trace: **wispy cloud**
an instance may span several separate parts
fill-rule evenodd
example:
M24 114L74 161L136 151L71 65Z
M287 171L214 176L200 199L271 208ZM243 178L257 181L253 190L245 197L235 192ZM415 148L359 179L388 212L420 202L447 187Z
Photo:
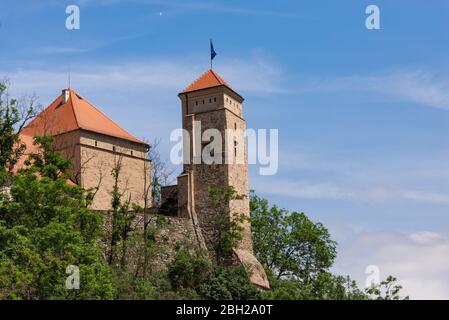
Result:
M117 88L125 88L134 91L176 90L180 91L206 70L198 64L184 62L190 58L185 58L180 62L172 62L178 59L166 60L148 60L122 64L107 63L94 65L78 63L71 71L72 85L76 87L94 88L98 92L103 89L117 90ZM250 60L228 59L223 59L221 66L216 70L232 85L242 91L265 93L281 92L282 73L280 69L273 63L255 54ZM0 70L0 74L9 76L12 82L12 89L21 92L35 92L41 97L41 92L50 91L57 92L67 84L68 65L66 68L50 66L45 68L33 69Z
M319 79L312 79L305 83L299 91L300 93L321 92L337 92L341 93L348 92L354 93L359 92L368 92L381 95L382 97L386 95L396 99L402 100L427 106L449 110L449 82L445 74L421 70L397 70L399 71L386 72L373 75L357 75Z
M341 236L351 240L339 245L339 255L333 270L340 274L349 274L357 280L361 286L365 286L365 281L368 275L364 273L367 266L374 265L379 268L381 280L392 274L397 277L400 284L404 287L403 294L409 295L413 299L449 299L449 239L440 233L426 230L406 233L388 231L360 232L346 228L338 228L333 231L342 230L345 234Z
M27 53L36 54L43 54L47 55L60 54L65 54L82 53L87 52L90 50L86 48L65 47L47 46L44 47L38 47L29 49L25 49Z
M449 205L449 193L444 193L436 191L404 189L400 187L375 185L353 185L349 183L346 185L338 184L334 182L322 181L324 182L284 179L280 179L264 177L253 179L253 183L252 188L263 194L308 199L361 201L377 203L384 202L410 201L427 203Z

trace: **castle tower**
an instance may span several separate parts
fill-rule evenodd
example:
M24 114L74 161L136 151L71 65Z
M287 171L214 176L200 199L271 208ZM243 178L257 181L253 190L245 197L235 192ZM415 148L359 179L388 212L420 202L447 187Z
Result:
M212 253L216 234L214 228L213 215L217 213L209 197L209 189L232 186L239 195L245 195L244 199L232 200L226 210L230 220L234 214L242 214L249 218L249 191L247 153L245 134L246 123L243 117L242 106L244 99L225 82L217 73L210 69L178 95L182 103L182 126L185 131L183 138L184 152L184 161L183 172L178 178L178 215L183 217L190 218L199 229L207 250ZM251 282L263 287L269 287L268 281L263 268L254 256L251 234L251 227L249 222L244 222L243 226L242 239L239 244L234 250L235 260L243 264L252 273ZM221 144L221 150L211 149L211 141L216 146ZM216 133L220 133L221 139L217 140Z

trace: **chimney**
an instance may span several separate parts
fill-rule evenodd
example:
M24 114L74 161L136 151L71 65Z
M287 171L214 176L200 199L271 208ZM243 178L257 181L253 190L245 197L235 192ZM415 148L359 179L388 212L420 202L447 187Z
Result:
M62 95L63 99L62 103L65 103L63 104L67 103L70 96L70 93L69 89L63 89L62 91Z

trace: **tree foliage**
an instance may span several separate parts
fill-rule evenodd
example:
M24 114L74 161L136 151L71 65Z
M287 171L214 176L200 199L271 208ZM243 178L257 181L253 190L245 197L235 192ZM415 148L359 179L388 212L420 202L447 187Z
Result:
M263 199L252 193L250 200L251 219L255 254L266 270L269 277L272 288L264 293L264 298L271 299L314 300L320 299L343 300L364 300L369 299L384 300L382 299L393 300L403 299L400 295L401 286L395 284L396 278L390 276L378 285L365 289L360 289L355 281L347 277L332 274L329 270L333 264L336 254L336 242L332 241L328 230L320 223L314 223L303 213L289 212L274 205L270 206L267 200Z
M101 253L96 244L96 240L100 233L101 214L87 210L86 195L81 188L67 184L68 170L70 164L51 148L51 137L37 137L34 142L41 147L42 153L32 154L27 162L28 167L19 171L11 186L11 200L0 203L0 298L35 299L92 298L112 298L112 285L109 281L109 271L102 258ZM66 268L70 265L78 266L83 276L81 290L67 290L65 285L67 277Z
M262 264L266 266L270 273L277 279L285 278L298 280L305 285L316 279L320 274L325 272L331 267L336 256L336 243L331 240L328 230L320 223L314 223L303 213L294 212L290 213L275 206L269 207L267 200L261 198L252 193L250 204L254 246L257 257Z
M231 186L224 186L226 187L209 188L209 199L213 207L212 222L213 228L215 231L215 243L214 247L215 255L215 260L217 264L221 264L228 263L232 255L234 249L242 239L243 223L247 218L242 213L229 211L231 201L242 200L246 195L241 195Z
M0 84L0 187L10 184L11 172L17 162L25 150L25 146L20 140L19 134L26 123L34 114L35 110L34 107L35 99L20 104L18 100L9 97L7 87L7 81L1 81Z

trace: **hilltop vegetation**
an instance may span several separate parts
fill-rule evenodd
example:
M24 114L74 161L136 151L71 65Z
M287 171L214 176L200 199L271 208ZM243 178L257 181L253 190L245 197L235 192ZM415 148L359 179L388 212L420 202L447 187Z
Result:
M390 277L378 286L365 290L358 288L355 282L347 277L333 275L329 271L337 254L335 244L324 225L311 221L304 213L290 212L269 205L268 201L254 194L250 195L252 229L255 253L267 272L272 288L268 290L260 290L249 282L247 273L243 268L227 263L231 249L239 239L238 220L226 224L219 220L221 231L215 259L209 259L201 250L179 245L175 257L166 270L152 268L152 262L163 247L156 242L157 224L140 232L134 229L131 222L142 209L124 200L116 184L112 191L112 209L109 213L112 222L111 233L103 229L105 215L89 209L93 194L69 182L71 164L52 148L52 137L34 137L40 151L29 156L24 168L14 173L13 169L25 149L19 138L20 129L34 111L30 106L21 109L16 100L5 99L6 86L1 84L0 92L0 299L400 299L400 286L394 285L395 279ZM232 189L211 190L211 201L228 201L237 195ZM138 250L140 258L133 273L127 267L127 258L131 249ZM72 275L69 266L79 268L80 284L68 281ZM117 180L121 171L118 166L110 171Z

